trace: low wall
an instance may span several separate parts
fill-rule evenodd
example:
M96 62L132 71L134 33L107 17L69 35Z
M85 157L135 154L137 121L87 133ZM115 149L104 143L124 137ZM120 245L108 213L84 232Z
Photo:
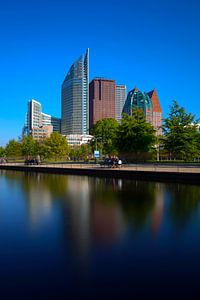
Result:
M0 165L0 169L5 170L10 170L28 172L48 173L57 174L81 175L90 176L101 177L122 178L138 180L152 181L167 182L176 182L194 184L200 184L200 173L178 172L163 171L135 170L120 169L100 168L95 167L91 168L84 168L83 166L80 168L59 167L43 166L6 165Z

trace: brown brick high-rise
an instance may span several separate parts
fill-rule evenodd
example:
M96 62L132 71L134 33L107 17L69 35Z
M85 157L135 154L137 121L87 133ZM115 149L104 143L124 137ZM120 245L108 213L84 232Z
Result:
M157 135L161 135L162 133L162 128L161 130L162 122L162 111L159 99L155 88L153 88L155 89L147 93L150 98L152 102L152 110L153 114L152 119L152 124L153 126L156 130Z
M115 85L115 80L110 80L99 78L95 78L90 82L89 87L89 127L90 127L98 121L104 118L115 118L115 104L115 89L116 83Z

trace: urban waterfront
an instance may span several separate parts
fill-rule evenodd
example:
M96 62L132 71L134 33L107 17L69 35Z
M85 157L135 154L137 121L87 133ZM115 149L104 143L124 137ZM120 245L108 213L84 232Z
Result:
M74 176L17 172L0 170L0 267L0 291L3 299L10 297L14 299L45 299L53 299L98 298L111 299L111 297L122 299L152 296L161 299L175 296L179 299L187 296L191 298L198 290L200 271L200 187L196 185L148 182L109 178L96 178L84 176Z

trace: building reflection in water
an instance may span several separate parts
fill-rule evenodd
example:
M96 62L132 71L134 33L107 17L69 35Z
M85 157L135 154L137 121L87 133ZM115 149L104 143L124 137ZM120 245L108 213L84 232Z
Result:
M127 230L127 226L133 223L133 229L137 231L143 227L150 218L152 223L152 230L154 234L158 233L160 228L163 211L163 191L162 186L158 183L147 183L135 181L110 178L96 178L80 176L65 176L55 175L35 174L27 177L25 185L28 195L29 218L33 227L40 226L40 223L52 213L53 206L53 202L57 202L63 217L63 238L67 240L70 236L70 246L75 256L82 257L87 256L93 244L110 245L121 240Z
M30 188L29 195L28 207L29 215L29 219L32 226L32 228L36 228L40 226L40 222L43 222L45 218L46 218L51 214L52 210L52 203L51 194L49 190L44 188L40 186L36 187Z
M68 176L68 187L65 200L63 204L64 204L64 222L65 230L69 229L69 233L74 254L84 257L89 253L91 236L90 227L90 189L88 179L88 177L76 176Z
M91 226L93 235L93 239L97 242L103 244L111 244L119 240L122 236L124 232L124 227L123 214L119 203L117 197L117 193L122 187L122 179L117 179L111 178L113 179L96 179L91 182L92 189L91 198L91 205L92 209L91 214Z
M156 183L155 203L152 213L152 232L155 238L158 234L159 234L162 222L162 219L164 215L164 188L163 184L159 183Z
M52 175L36 173L28 173L23 176L23 189L26 195L26 199L28 211L28 215L30 223L32 230L40 227L42 223L53 215L54 211L53 205L57 199L65 194L67 189L67 176Z
M46 174L37 174L32 173L21 176L23 189L26 194L29 220L32 228L37 228L55 213L55 208L59 210L59 216L62 226L62 238L66 243L66 247L70 247L72 253L77 257L84 257L88 255L91 248L96 244L106 246L118 243L129 230L133 233L141 234L144 227L152 230L154 237L159 233L164 211L164 184L131 180L126 180L110 178L96 178L84 176L73 176Z

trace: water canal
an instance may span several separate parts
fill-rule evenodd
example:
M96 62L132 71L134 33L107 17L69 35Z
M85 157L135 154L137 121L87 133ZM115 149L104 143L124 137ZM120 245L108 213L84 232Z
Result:
M4 299L78 299L82 298L89 299L139 299L151 296L160 299L168 298L173 295L179 299L185 297L192 299L198 290L200 275L200 186L168 183L144 182L131 180L94 178L93 177L40 174L6 171L0 171L0 292Z

